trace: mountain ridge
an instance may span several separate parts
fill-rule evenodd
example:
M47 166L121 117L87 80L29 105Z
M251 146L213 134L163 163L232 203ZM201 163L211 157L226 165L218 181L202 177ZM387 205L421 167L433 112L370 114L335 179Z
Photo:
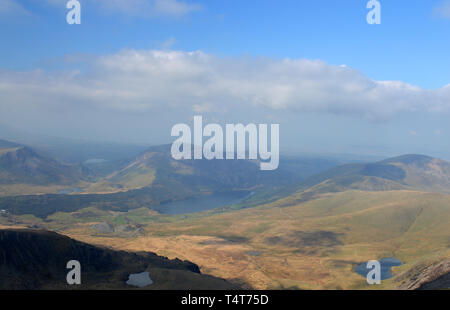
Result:
M71 165L65 164L51 158L40 155L31 148L27 146L17 145L13 147L0 149L0 184L9 184L24 183L36 185L63 184L73 184L83 180L88 173L85 168L78 165Z
M346 189L379 190L388 190L409 189L450 193L450 162L424 155L412 154L408 154L383 160L375 163L357 164L350 164L338 166L316 175L309 178L300 185L300 190L304 191L321 184L329 186L334 183L334 191L341 191Z

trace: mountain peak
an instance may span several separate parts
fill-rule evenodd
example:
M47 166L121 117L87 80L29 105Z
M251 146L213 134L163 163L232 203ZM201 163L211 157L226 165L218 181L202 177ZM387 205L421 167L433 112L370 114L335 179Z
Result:
M0 172L2 176L0 180L0 184L6 185L17 184L40 185L38 186L53 184L74 184L80 181L83 176L82 168L76 165L68 165L61 163L56 160L40 155L31 148L26 146L15 144L4 143L0 141L6 147L0 150Z

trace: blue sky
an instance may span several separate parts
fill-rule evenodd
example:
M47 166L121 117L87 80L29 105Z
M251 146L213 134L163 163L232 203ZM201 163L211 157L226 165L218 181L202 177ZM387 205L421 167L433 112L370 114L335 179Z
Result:
M121 140L131 136L137 141L164 142L173 123L185 120L187 114L202 112L219 121L241 120L246 121L261 121L275 119L290 129L285 141L301 136L304 140L301 150L375 153L428 152L450 157L450 149L446 143L450 130L448 123L450 71L450 1L408 0L381 0L382 25L368 25L366 21L366 0L327 1L271 0L219 0L199 1L163 0L82 0L82 25L67 25L65 0L0 0L0 84L4 90L0 121L1 125L50 134L57 128L61 135L76 137L94 136L98 139ZM163 74L168 84L185 76L199 84L190 89L186 80L178 90L164 92L161 85L151 94L136 86L147 81L156 85L158 74ZM88 85L102 85L104 93L115 91L120 84L124 88L113 98L99 95L99 90ZM52 90L62 86L57 81L65 81L73 88L64 93ZM204 72L211 82L202 90L202 73L192 75L195 71ZM104 126L95 123L100 114L109 116ZM121 133L112 128L117 121L125 125ZM142 134L160 128L164 135ZM118 102L113 99L126 93L134 93ZM81 122L70 122L68 114L75 115ZM307 95L309 83L313 83L315 92ZM19 116L26 120L26 125L17 125ZM35 121L37 111L42 111L41 121ZM273 92L263 93L267 86L274 86ZM168 75L176 64L177 76ZM48 101L64 102L65 107ZM62 124L70 124L70 128L61 129ZM358 102L363 100L369 98L364 106ZM160 50L164 55L149 53ZM139 71L141 67L150 68L144 72ZM25 117L26 111L36 111ZM177 106L184 99L187 104ZM170 111L171 118L162 111ZM197 50L201 55L190 55ZM137 82L136 75L144 78ZM382 81L392 81L386 86ZM303 91L299 95L296 86Z
M382 24L375 26L366 24L365 16L368 11L363 0L336 1L260 0L241 1L237 0L224 1L218 0L186 2L199 5L199 9L183 16L164 16L148 17L133 13L124 13L93 4L91 0L81 1L83 21L81 26L70 26L65 23L65 0L56 5L42 5L46 1L16 0L31 15L17 14L2 17L0 33L3 42L0 54L0 67L11 69L25 69L43 67L52 59L69 54L86 53L113 53L124 48L146 49L165 47L164 43L174 42L170 47L183 50L198 50L219 55L238 55L247 54L257 56L320 59L330 64L346 64L363 72L374 79L402 80L426 88L437 88L447 84L450 67L450 42L447 38L450 30L450 20L437 17L433 9L442 5L443 1L430 1L388 0L382 1Z

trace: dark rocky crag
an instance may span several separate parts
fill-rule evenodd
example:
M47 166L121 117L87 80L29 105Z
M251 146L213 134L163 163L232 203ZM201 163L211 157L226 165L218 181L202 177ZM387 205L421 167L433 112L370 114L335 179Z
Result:
M400 275L398 280L402 280L406 278L407 280L403 282L399 289L406 290L421 290L450 289L450 258L442 261L433 263L434 264L416 266L402 275Z
M125 284L129 274L148 271L154 282L148 289L236 289L239 288L225 280L201 274L198 266L190 262L177 259L171 260L149 252L134 253L103 248L80 242L53 232L38 230L24 230L0 230L0 289L6 290L24 289L28 290L51 289L127 289L132 288ZM66 263L71 260L78 260L81 265L81 285L67 285L66 276L70 270L66 269Z

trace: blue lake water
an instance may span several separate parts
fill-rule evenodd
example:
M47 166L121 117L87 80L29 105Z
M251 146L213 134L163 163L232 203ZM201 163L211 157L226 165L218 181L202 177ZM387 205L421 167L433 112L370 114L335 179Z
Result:
M242 202L243 200L251 195L251 193L241 191L239 192L215 193L211 195L203 196L196 197L187 199L180 201L168 202L152 208L163 214L173 215L193 213L205 211L219 208Z
M381 280L383 280L388 279L392 277L391 270L392 267L397 266L401 266L402 262L399 260L395 258L384 258L380 260L379 260L381 267ZM372 269L367 269L367 262L365 262L358 265L354 268L354 271L365 278L367 277L367 275L371 270Z

